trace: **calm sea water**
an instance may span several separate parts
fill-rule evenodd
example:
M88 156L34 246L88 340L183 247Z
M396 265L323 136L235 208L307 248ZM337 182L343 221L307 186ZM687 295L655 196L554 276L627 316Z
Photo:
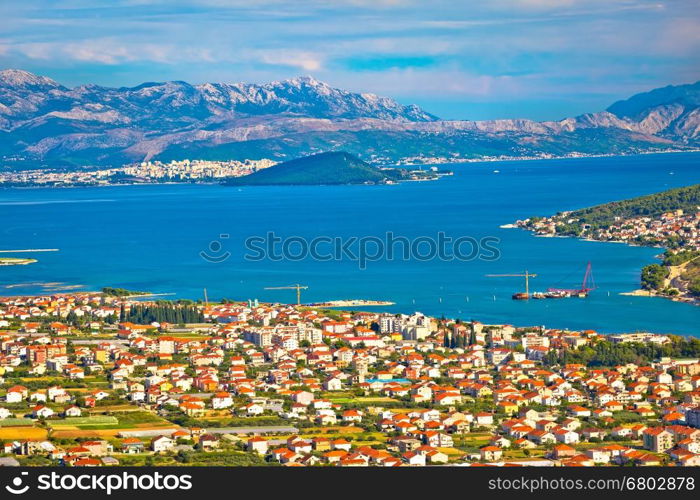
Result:
M294 301L293 290L264 291L264 287L301 283L310 287L303 294L303 301L357 298L392 300L397 305L383 309L514 324L596 329L602 332L648 331L700 335L700 308L661 299L618 295L638 287L640 267L652 262L662 250L557 238L538 238L523 230L498 228L519 218L577 208L700 182L700 154L664 154L632 157L460 164L451 166L456 175L438 181L385 186L267 187L228 188L219 186L161 185L61 189L0 189L0 248L59 248L60 252L37 254L38 264L0 268L0 295L43 293L42 283L61 283L91 290L112 286L174 294L178 297L201 298L206 287L210 298L257 299L269 301ZM371 261L364 271L352 260L318 262L309 259L297 262L245 261L243 239L270 231L282 236L382 236L388 231L408 237L435 236L439 230L451 236L498 237L501 256L497 261ZM487 278L488 273L518 273L526 269L539 275L530 282L534 291L553 286L573 287L580 282L587 262L591 260L597 288L588 299L512 301L510 295L523 288L522 278ZM207 262L198 255L203 250L216 257L230 251L230 257L221 263ZM218 253L207 249L214 239L223 243Z

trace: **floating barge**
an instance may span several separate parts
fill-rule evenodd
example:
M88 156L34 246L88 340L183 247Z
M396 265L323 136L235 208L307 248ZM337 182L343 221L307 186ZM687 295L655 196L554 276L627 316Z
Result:
M546 292L533 292L532 298L537 299L548 299L569 298L573 297L580 298L584 298L588 297L589 293L595 289L595 285L593 280L591 263L588 261L581 286L581 287L572 289L560 288L548 288Z

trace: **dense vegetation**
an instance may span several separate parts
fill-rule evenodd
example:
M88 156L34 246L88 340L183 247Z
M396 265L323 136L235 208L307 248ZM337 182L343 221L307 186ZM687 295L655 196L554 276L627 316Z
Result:
M642 269L641 282L644 289L667 293L673 295L679 292L673 288L665 289L665 280L669 277L670 273L669 266L677 266L684 265L683 271L680 275L680 279L686 282L688 291L692 296L700 297L700 251L690 250L675 252L665 251L662 264L653 264L646 266Z
M569 217L578 222L560 224L557 228L557 232L563 234L580 235L583 225L590 225L592 230L610 227L615 222L617 217L625 219L643 216L657 217L666 212L680 209L687 213L697 211L700 204L700 184L678 188L630 199L608 203L578 210L571 213Z
M670 335L671 342L664 345L658 345L650 343L615 343L604 340L590 346L584 346L574 350L565 350L560 353L551 350L545 357L543 362L547 365L581 364L591 367L609 367L631 363L646 365L662 357L685 358L695 358L700 357L700 338L684 338Z
M122 288L105 287L101 289L104 295L118 297L124 297L144 294L144 292L134 291Z
M650 290L661 290L664 286L665 281L669 275L669 269L659 264L652 264L644 267L641 274L641 285L643 289Z
M667 251L664 256L663 264L666 266L675 266L684 265L684 268L680 276L681 280L687 282L687 288L689 293L694 296L700 297L700 251L694 250L687 250L674 253Z
M681 279L688 282L688 292L692 295L696 297L700 297L700 257L687 264L682 274L681 275Z
M327 152L293 160L281 163L246 176L229 179L224 184L231 185L312 185L348 184L378 183L387 179L396 180L402 177L402 171L396 170L381 170L348 153L342 152Z
M154 322L165 322L175 324L198 323L204 322L204 315L198 310L196 306L182 305L163 301L152 305L140 305L134 306L126 313L122 312L120 319L122 321L127 321L139 324L148 324Z
M279 464L266 462L261 456L256 453L246 453L242 451L201 452L193 451L181 451L174 457L176 462L184 465L211 466L276 466Z
M686 251L674 252L676 253L666 251L663 258L663 265L668 266L677 266L694 259L700 257L700 251L687 250Z

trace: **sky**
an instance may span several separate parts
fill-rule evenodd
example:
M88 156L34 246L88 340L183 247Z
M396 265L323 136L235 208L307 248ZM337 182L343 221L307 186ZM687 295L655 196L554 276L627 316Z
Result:
M0 2L0 69L17 68L48 76L67 86L91 83L108 86L134 86L146 81L183 80L192 83L217 82L268 82L307 74L338 88L389 96L404 104L417 104L444 119L526 118L548 120L603 110L615 101L656 87L700 81L700 0L643 1L639 0L134 0L23 0Z

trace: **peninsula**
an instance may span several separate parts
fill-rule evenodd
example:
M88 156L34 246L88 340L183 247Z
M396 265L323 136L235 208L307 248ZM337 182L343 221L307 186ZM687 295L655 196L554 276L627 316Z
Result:
M573 211L561 212L551 217L534 217L516 222L516 226L527 229L544 236L570 236L597 241L622 242L632 245L666 247L661 264L652 264L643 268L641 274L641 289L630 294L637 295L657 295L700 305L700 184L698 184L626 200L613 202Z

